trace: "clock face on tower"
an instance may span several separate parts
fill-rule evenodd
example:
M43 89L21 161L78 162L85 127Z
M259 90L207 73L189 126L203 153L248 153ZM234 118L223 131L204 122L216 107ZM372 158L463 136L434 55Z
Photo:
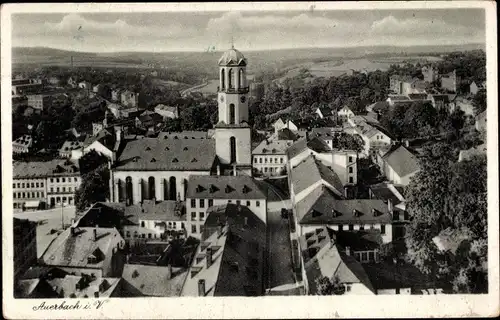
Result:
M241 96L240 101L242 102L240 103L245 103L246 99L246 97L245 96Z

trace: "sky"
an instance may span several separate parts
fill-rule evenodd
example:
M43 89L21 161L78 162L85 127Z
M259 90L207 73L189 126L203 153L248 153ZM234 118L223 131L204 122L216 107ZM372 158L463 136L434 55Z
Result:
M203 51L211 47L218 51L230 48L233 41L236 48L246 51L257 50L326 47L444 45L456 45L474 43L485 43L485 14L483 9L403 9L397 10L335 10L275 11L179 12L118 13L89 13L13 14L12 19L12 46L35 47L39 46L78 51L95 52L141 51L146 52L191 51Z

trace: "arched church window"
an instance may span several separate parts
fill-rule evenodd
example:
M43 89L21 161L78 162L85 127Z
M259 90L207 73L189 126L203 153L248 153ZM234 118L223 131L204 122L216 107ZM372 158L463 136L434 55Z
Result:
M236 161L236 139L234 136L230 138L230 163L235 163Z
M151 199L156 198L155 189L155 178L151 176L150 176L148 180L148 193L149 199Z
M245 78L243 69L239 69L239 84L240 88L244 87L245 82L244 79Z
M221 90L224 90L225 88L225 69L221 69L221 76L220 74L221 80Z
M229 109L229 124L235 124L235 106L234 104L230 104Z
M232 67L230 70L229 68L228 79L228 85L229 89L234 89L234 73Z

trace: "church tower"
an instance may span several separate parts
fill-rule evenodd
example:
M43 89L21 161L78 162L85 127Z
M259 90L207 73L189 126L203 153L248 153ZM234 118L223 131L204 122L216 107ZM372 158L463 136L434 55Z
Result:
M216 153L224 169L232 174L244 174L251 175L251 129L248 124L249 113L248 109L248 97L249 89L246 76L246 71L247 61L243 54L233 47L225 52L218 62L219 68L218 107L218 122L215 127Z

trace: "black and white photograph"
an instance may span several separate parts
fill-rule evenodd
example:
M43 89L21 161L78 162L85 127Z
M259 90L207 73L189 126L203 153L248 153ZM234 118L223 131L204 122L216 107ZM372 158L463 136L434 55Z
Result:
M135 318L126 312L138 302L150 319L175 317L164 310L182 300L175 318L279 317L279 308L292 308L295 300L307 311L309 299L322 299L325 316L345 317L335 310L350 304L352 314L374 317L384 310L380 304L391 304L391 310L413 308L407 299L447 299L446 312L435 310L439 316L498 315L498 172L496 34L495 4L491 2L440 3L409 3L353 3L250 3L132 4L122 8L118 4L2 5L2 112L3 266L10 265L3 293L9 293L11 318L88 317L98 317ZM254 306L259 313L203 311L197 305L221 301L213 298L242 298L237 304ZM455 308L463 294L487 300L481 307ZM312 317L312 312L285 313L281 317ZM360 299L374 302L372 315L359 303Z

